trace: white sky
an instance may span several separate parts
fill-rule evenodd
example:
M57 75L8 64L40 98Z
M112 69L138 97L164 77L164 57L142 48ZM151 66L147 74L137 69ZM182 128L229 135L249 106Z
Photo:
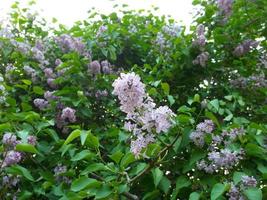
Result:
M87 15L87 11L93 7L101 13L107 14L114 11L113 5L118 4L128 4L130 9L150 9L152 5L160 8L155 14L160 15L171 15L177 22L181 21L188 26L192 20L193 7L191 4L192 0L37 0L37 4L36 6L38 10L42 10L41 15L50 21L54 16L58 21L58 22L68 26L70 26L76 21L86 19ZM3 18L10 10L10 6L15 0L0 0L0 18ZM29 1L25 0L18 0L23 6Z

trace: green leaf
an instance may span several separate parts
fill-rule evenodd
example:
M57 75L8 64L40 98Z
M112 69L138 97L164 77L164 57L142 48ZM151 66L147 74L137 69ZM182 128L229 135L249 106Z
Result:
M200 196L200 194L196 192L192 192L189 197L189 200L199 200Z
M21 175L28 179L28 180L33 181L34 181L34 179L30 173L29 170L19 165L14 165L8 168L7 169L8 173L19 175Z
M24 84L29 85L33 84L32 83L32 81L24 79L22 80L21 80Z
M88 134L86 131L82 130L80 135L81 145L83 146L84 145L87 138Z
M168 100L171 106L175 103L175 100L173 96L172 95L168 95Z
M101 171L106 170L107 168L104 164L100 163L95 163L91 164L84 169L81 173L81 175L86 175L92 172Z
M35 94L42 95L44 94L44 90L40 87L38 86L34 86L33 89L33 91Z
M75 155L71 160L72 161L77 161L87 158L92 158L94 154L88 150L84 150L80 152Z
M226 190L227 189L227 185L219 183L218 183L214 185L211 191L211 200L215 200L219 198Z
M157 188L157 187L163 176L163 172L158 168L156 168L152 170L152 172L154 183L155 188Z
M262 200L263 197L262 192L259 188L250 188L244 191L245 196L249 199L247 200Z
M82 131L77 129L73 131L72 131L65 141L64 144L65 145L69 144L71 142L76 138L79 137Z
M135 158L133 154L131 153L127 153L122 159L120 164L122 168L123 167L126 167L131 163L135 161Z
M112 192L111 188L108 186L105 185L97 191L95 197L95 199L102 199L108 197Z
M87 134L86 145L87 145L93 148L99 148L99 142L98 138L91 133L91 130L89 130L88 132L87 130Z
M187 187L191 185L191 183L189 179L185 176L182 176L178 177L178 178L176 182L176 187L173 191L171 200L176 200L176 196L177 196L181 188Z
M215 99L209 102L215 109L217 112L219 109L219 100L217 99Z
M170 189L171 185L171 182L167 177L163 176L159 184L159 187L166 195Z
M114 153L110 156L109 157L118 164L123 156L125 154L120 151L118 151Z
M206 117L210 119L219 127L220 127L220 125L217 119L213 113L206 111L205 114Z
M91 187L95 186L97 187L99 186L99 182L97 180L93 179L83 176L79 178L74 180L71 185L71 190L75 192L81 191L82 190L87 187Z
M161 86L163 90L165 95L169 95L170 89L170 87L168 83L161 83Z
M33 145L25 143L20 143L22 144L17 144L16 146L16 150L25 152L37 154L39 153L35 147Z

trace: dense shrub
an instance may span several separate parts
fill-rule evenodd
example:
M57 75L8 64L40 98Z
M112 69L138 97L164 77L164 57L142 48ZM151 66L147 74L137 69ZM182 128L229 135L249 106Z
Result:
M263 0L196 0L192 2L200 9L188 34L185 28L172 19L155 16L149 11L131 11L124 7L117 11L108 15L102 15L90 10L88 19L78 22L69 29L62 25L52 29L38 14L33 14L29 8L21 8L18 3L14 4L8 20L1 24L0 35L0 95L0 131L2 139L0 151L0 199L174 199L205 199L258 200L267 198L266 180L267 176L267 81L265 77L267 70L266 33L267 2Z

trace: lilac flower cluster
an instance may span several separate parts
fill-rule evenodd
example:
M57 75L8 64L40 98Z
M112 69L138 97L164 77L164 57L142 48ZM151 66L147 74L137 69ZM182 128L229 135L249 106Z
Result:
M2 104L6 102L6 98L8 94L4 85L4 79L1 73L0 75L0 104Z
M158 32L158 33L154 42L159 48L160 52L165 52L163 51L171 47L171 42L165 38L164 34L162 32Z
M233 54L238 57L240 57L244 55L249 52L252 48L257 48L257 47L259 44L259 42L254 40L248 39L246 40L240 44L234 49Z
M241 182L244 188L245 187L256 187L257 185L257 180L252 176L242 176L241 178Z
M248 77L243 77L239 76L236 78L229 81L232 86L237 88L241 88L245 89L251 87L252 89L263 88L267 87L267 80L265 76L265 74L261 73L263 74L254 74Z
M54 170L54 175L56 179L57 183L61 183L63 182L67 184L70 184L71 182L71 180L66 176L61 174L63 174L67 172L67 167L65 165L59 164L54 168L53 172Z
M180 34L181 30L181 27L177 24L173 24L175 23L167 25L166 25L162 27L162 31L166 34L172 37L176 37Z
M97 90L95 93L95 97L98 99L102 98L100 97L104 97L108 96L108 91L106 90Z
M228 200L245 200L245 198L242 194L239 187L235 186L232 182L231 185L231 186L227 194L225 194L229 197Z
M226 194L229 198L229 200L244 200L246 199L242 193L243 190L248 188L249 187L256 187L257 185L257 180L252 176L242 176L241 179L241 183L237 184L239 185L233 185L235 184L231 183L231 186L227 194Z
M120 77L114 81L112 85L114 89L113 94L117 96L120 102L120 107L121 111L125 112L127 115L124 127L127 131L133 132L133 138L131 142L131 152L137 157L139 156L143 148L144 148L150 143L155 142L154 135L156 133L167 132L172 125L171 118L176 115L166 106L154 107L156 106L152 99L145 93L145 85L141 81L140 77L134 73L129 73L127 74L121 73Z
M218 9L219 7L220 14L224 15L226 20L232 13L233 0L218 0L217 3Z
M83 54L85 51L85 45L82 40L81 38L76 38L66 34L64 34L55 38L55 40L56 42L64 53L72 51L75 51L81 54Z
M67 107L62 110L61 118L65 121L69 120L68 121L73 123L76 122L76 114L75 116L76 110L73 109L69 107Z
M59 97L54 95L55 91L47 91L44 93L44 97L47 101L54 100L58 100L59 98Z
M35 98L33 102L34 104L38 109L43 110L47 108L48 108L49 104L49 102L47 100L39 98L36 98L36 100Z
M88 72L89 72L94 75L100 74L102 72L104 74L111 74L113 72L111 64L106 60L100 62L102 63L100 65L99 61L95 60L90 63L89 62L88 68Z
M193 42L193 45L201 48L205 47L206 41L205 32L205 28L203 24L199 24L197 27L196 34L196 38Z
M8 132L3 135L2 142L4 146L4 158L2 166L4 167L12 165L18 163L22 160L23 156L24 155L20 152L14 150L16 145L22 142L16 139L18 138L12 133ZM28 143L35 146L37 143L37 139L35 136L31 135L30 134L27 138L27 143Z
M108 27L105 25L101 25L103 26L100 26L96 34L96 36L97 38L101 37L104 32L107 31Z
M203 147L205 143L204 139L206 134L211 134L215 127L214 123L210 120L204 120L204 122L199 123L197 126L195 131L191 133L190 138L194 143L195 145L199 147Z
M203 67L205 67L207 62L209 58L209 53L203 50L205 50L206 39L205 34L205 28L203 24L201 24L197 26L196 34L196 38L193 42L193 46L198 46L201 52L193 61L193 65L199 65Z
M232 151L228 149L223 149L216 151L216 150L209 153L208 154L208 161L202 160L199 162L197 164L198 169L206 172L211 174L220 170L231 169L239 163L239 161L243 159L243 153L242 151L238 152L236 151Z
M32 81L35 82L36 82L37 78L37 74L36 70L32 68L29 66L24 66L23 68L25 72L28 76L31 76Z
M197 56L193 61L194 66L195 65L199 65L203 67L205 67L207 62L209 58L209 53L207 52L203 52Z
M59 112L58 113L56 116L56 122L57 128L62 129L63 134L68 132L68 128L66 126L70 123L72 123L76 122L77 118L76 120L76 110L73 109L69 107L66 107L64 108Z
M16 187L20 180L19 176L9 175L5 175L4 177L3 175L2 182L2 186L9 188L14 187Z

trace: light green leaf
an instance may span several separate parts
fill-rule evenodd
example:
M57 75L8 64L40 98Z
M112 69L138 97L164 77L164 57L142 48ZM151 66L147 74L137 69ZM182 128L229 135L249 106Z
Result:
M247 200L262 200L263 197L262 192L259 188L250 188L244 191L245 196L249 199Z
M152 170L152 172L154 183L155 188L157 188L157 187L163 176L163 172L158 168L156 168Z
M72 131L65 141L64 144L65 145L69 144L71 142L76 138L79 137L82 131L77 129L73 131Z
M192 192L189 197L189 200L199 200L200 196L200 194L196 192Z
M17 144L16 146L16 150L19 151L21 151L31 153L38 154L39 152L37 150L33 145L25 143L20 143L22 144Z
M81 191L82 190L88 187L92 187L94 186L98 187L99 186L99 182L97 180L93 179L83 176L79 178L74 180L71 185L71 190L75 192Z
M227 189L227 185L219 183L218 183L214 185L211 191L211 200L215 200L219 198L226 190Z

